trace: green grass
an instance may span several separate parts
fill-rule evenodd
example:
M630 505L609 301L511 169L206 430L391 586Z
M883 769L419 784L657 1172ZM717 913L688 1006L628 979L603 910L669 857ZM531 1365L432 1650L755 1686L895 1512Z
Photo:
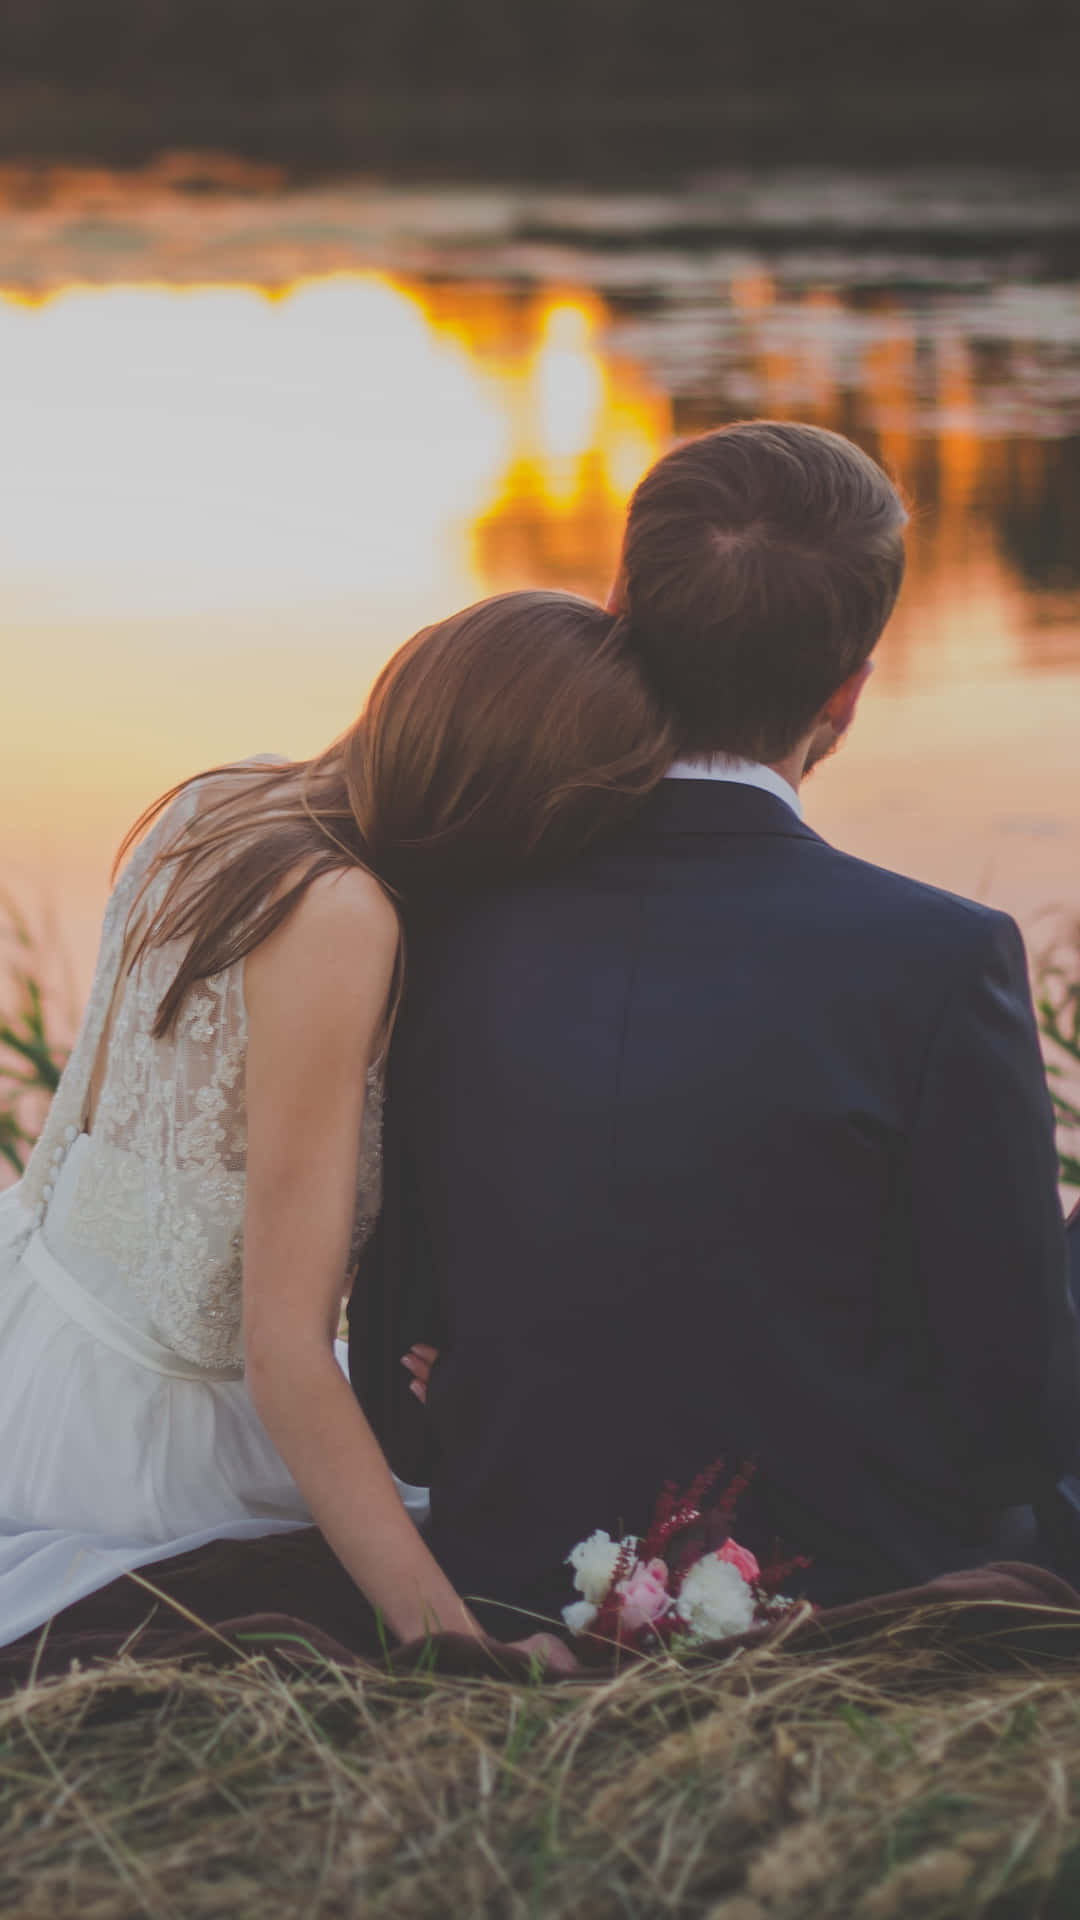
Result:
M9 1012L0 1012L0 1157L17 1175L22 1172L47 1103L59 1081L66 1054L50 1027L34 939L22 917L10 906L3 910L7 935L15 956L0 1005L11 1007Z
M1080 1187L1080 1083L1080 922L1065 925L1055 942L1036 960L1036 1008L1045 1046L1051 1093L1058 1128L1061 1180L1069 1186Z

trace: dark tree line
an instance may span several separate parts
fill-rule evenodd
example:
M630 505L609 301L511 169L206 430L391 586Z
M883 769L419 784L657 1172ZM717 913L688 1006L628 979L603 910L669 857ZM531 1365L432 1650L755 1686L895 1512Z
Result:
M484 130L561 125L564 139L632 138L636 116L639 129L720 142L755 129L782 147L786 133L824 152L837 129L898 146L928 136L936 147L1003 157L1061 157L1078 143L1075 85L1080 71L1080 9L1075 0L798 0L11 0L9 0L0 0L0 144L9 150L39 127L76 140L79 126L139 127L157 114L168 137L227 130L231 114L242 142L294 138L334 146L429 122L443 140L484 139Z

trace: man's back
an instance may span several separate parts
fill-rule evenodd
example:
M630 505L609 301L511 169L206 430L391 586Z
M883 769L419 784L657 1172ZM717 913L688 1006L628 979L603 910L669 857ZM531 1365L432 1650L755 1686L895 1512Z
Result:
M427 1336L443 1349L430 1389L434 1550L461 1592L551 1614L570 1593L563 1556L594 1527L640 1530L664 1481L686 1482L717 1457L758 1462L739 1537L813 1555L808 1591L823 1601L905 1583L989 1556L1001 1510L1033 1500L1072 1462L1080 1412L1048 1104L1016 930L1005 918L852 860L826 846L777 798L743 786L666 781L631 829L551 879L481 903L418 941L391 1073L385 1221L362 1278L358 1301L391 1289L384 1350ZM362 1311L354 1316L355 1371L398 1468L418 1470L400 1449L411 1409L391 1409L377 1382L380 1330Z

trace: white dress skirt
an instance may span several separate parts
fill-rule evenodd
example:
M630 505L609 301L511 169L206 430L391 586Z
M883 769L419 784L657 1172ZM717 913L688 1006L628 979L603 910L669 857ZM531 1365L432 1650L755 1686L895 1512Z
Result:
M243 1380L217 1376L181 1358L133 1318L131 1298L102 1259L64 1230L89 1140L81 1134L59 1168L45 1221L27 1236L27 1212L16 1187L0 1193L0 1646L44 1625L56 1612L124 1574L217 1540L262 1536L312 1525L304 1501L256 1413ZM405 1506L419 1521L427 1510L424 1491L401 1486Z
M259 1419L243 1381L242 1288L247 1149L246 1080L247 1025L242 960L197 984L166 1037L155 1033L157 1011L185 955L184 945L152 946L133 967L125 963L128 931L136 909L152 925L170 884L171 867L157 861L187 834L203 802L202 781L187 787L136 849L108 900L95 975L80 1030L21 1183L0 1195L0 1646L40 1627L56 1612L126 1573L216 1540L263 1536L312 1524L304 1501ZM378 1214L381 1185L381 1069L370 1068L358 1162L353 1245L358 1251ZM406 1507L418 1519L427 1506L420 1490L401 1488ZM267 776L264 759L232 770L238 780ZM84 1131L97 1064L104 1070L94 1101L92 1133Z

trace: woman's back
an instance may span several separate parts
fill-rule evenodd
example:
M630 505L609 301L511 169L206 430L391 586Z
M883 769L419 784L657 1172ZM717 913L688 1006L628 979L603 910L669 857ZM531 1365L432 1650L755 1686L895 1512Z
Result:
M108 903L97 967L82 1027L19 1193L51 1254L106 1309L200 1370L238 1377L241 1372L241 1280L247 1144L245 1081L247 1029L242 960L194 986L165 1038L153 1033L159 1006L186 952L186 941L146 947L132 970L127 966L131 912L145 926L162 904L172 876L171 864L154 866L206 803L207 782L187 788L133 854ZM357 1195L356 1246L369 1230L379 1207L380 1077L374 1068L369 1076Z

